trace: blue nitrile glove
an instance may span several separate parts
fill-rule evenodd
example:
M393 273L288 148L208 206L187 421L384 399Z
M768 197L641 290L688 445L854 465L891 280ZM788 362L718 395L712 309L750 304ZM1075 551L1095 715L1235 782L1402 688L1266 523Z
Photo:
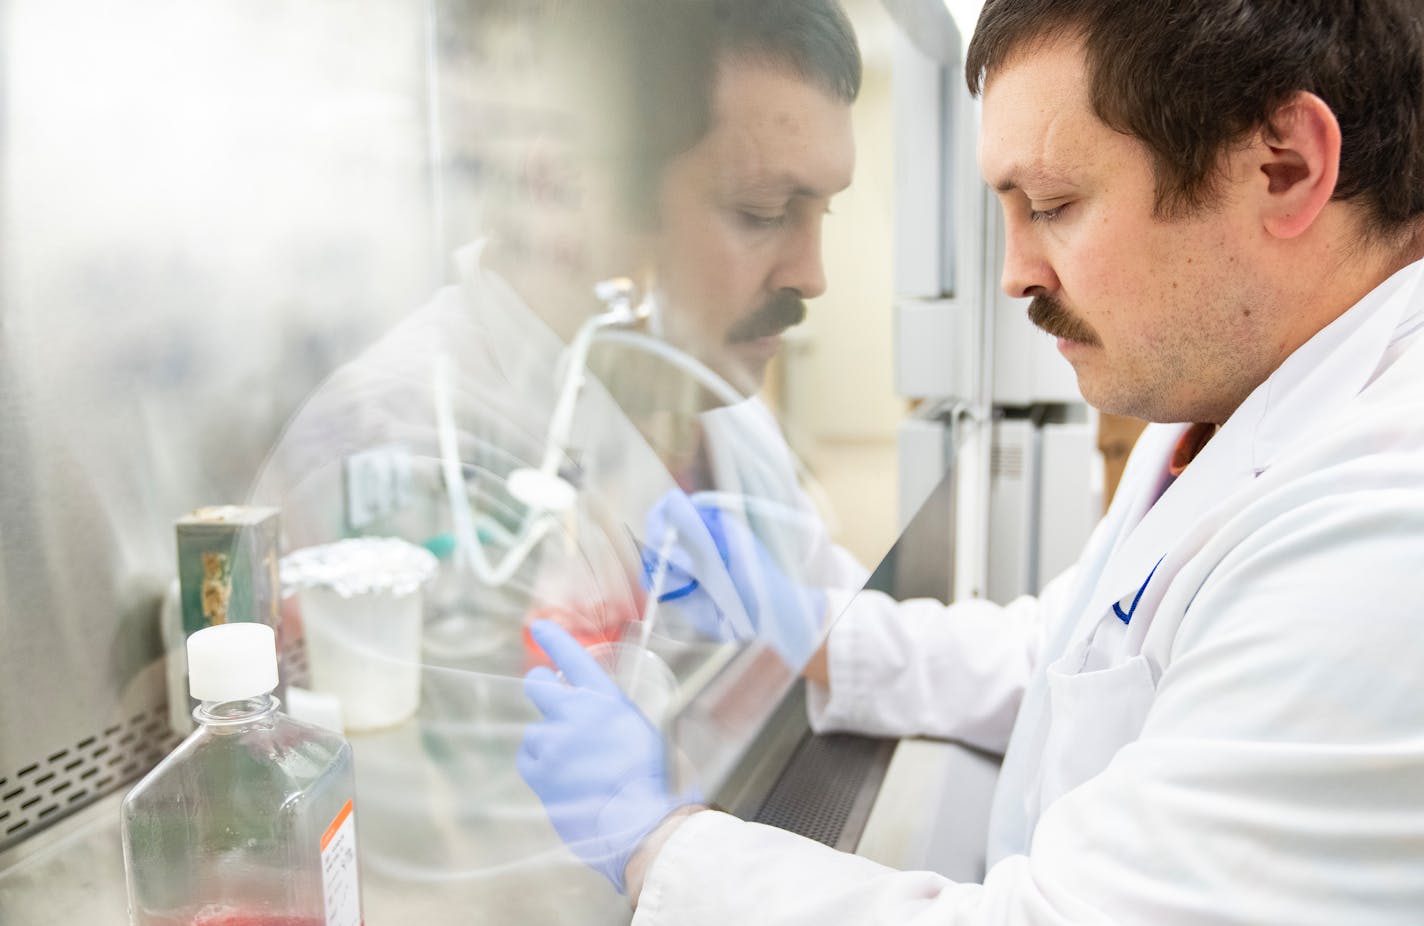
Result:
M555 829L571 850L586 864L606 876L620 893L627 893L624 878L628 861L645 836L678 807L702 801L699 794L672 795L668 788L664 739L582 646L557 624L543 619L531 625L531 634L568 681L566 685L548 667L536 667L525 676L524 692L544 716L544 720L527 726L518 758L519 773L540 798Z
M675 541L659 601L674 601L703 635L716 640L759 638L773 647L788 665L798 669L805 664L819 642L827 604L823 589L801 585L787 577L767 548L741 520L710 504L698 504L678 490L662 497L649 513L643 555L643 584L650 587L659 559L657 551L669 529L675 532ZM713 590L718 577L727 579L745 614L730 613L726 604L720 604Z

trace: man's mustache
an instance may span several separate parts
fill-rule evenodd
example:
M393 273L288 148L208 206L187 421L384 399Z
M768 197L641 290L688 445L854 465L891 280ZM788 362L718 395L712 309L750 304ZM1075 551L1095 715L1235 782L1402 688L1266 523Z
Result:
M1042 294L1033 297L1027 312L1030 321L1045 332L1056 337L1091 346L1100 346L1100 341L1095 331L1086 323L1071 313L1054 297Z
M749 342L764 337L776 335L804 321L807 311L804 301L793 291L783 290L736 324L727 335L727 342L732 344Z

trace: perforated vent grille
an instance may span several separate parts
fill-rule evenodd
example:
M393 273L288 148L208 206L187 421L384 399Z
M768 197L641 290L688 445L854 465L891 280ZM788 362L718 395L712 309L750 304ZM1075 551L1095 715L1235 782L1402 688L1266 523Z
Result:
M832 847L849 848L839 844L854 813L868 813L871 794L866 793L866 786L879 783L894 742L847 734L825 734L804 737L781 776L754 817L754 821L794 832Z
M1018 477L1022 475L1024 470L1024 454L1022 446L997 444L992 447L991 458L992 475L1010 477Z
M147 772L158 760L176 745L178 738L171 733L167 721L166 707L162 705L109 727L51 755L17 769L0 769L0 852L33 833Z

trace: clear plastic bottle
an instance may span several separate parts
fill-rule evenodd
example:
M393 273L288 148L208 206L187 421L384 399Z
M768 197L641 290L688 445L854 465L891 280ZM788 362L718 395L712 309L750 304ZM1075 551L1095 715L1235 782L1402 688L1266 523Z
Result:
M362 923L356 854L352 754L349 744L336 733L292 720L276 710L277 667L273 629L260 623L233 623L199 630L187 642L190 685L193 697L203 702L193 713L200 726L128 793L122 805L122 831L130 920L132 926L358 926Z

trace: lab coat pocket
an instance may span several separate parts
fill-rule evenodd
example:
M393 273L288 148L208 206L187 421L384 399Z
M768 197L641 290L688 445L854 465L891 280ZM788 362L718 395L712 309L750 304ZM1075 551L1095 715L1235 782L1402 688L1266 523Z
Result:
M1038 795L1039 814L1060 796L1101 772L1122 747L1138 738L1155 695L1155 682L1149 662L1140 654L1114 666L1095 671L1077 671L1084 663L1082 650L1071 651L1047 668L1050 699L1050 727L1043 754Z

